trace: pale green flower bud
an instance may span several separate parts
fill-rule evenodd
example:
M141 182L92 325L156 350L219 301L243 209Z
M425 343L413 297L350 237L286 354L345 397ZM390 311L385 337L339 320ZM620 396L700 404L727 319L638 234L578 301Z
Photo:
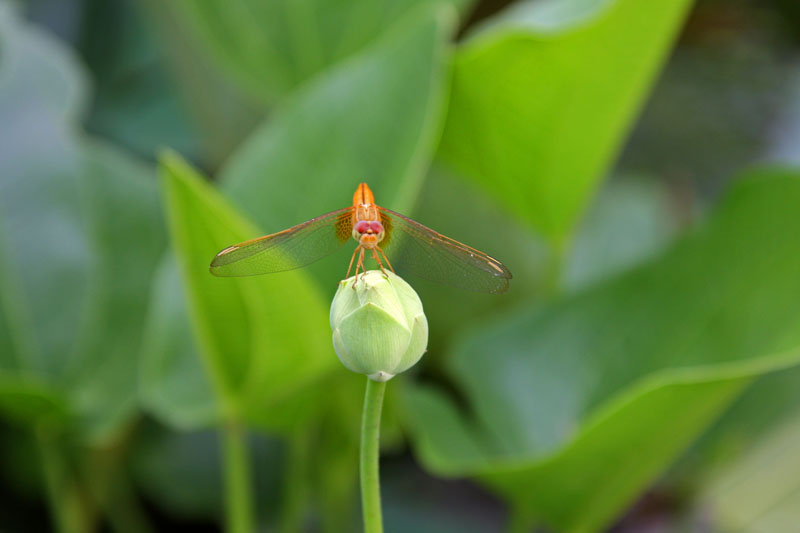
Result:
M334 348L341 362L350 370L367 375L375 381L387 381L397 374L406 370L418 362L426 350L428 338L428 326L421 302L413 288L397 275L387 271L388 279L381 271L368 271L363 277L359 275L355 290L353 290L354 277L341 281L332 303L330 315Z

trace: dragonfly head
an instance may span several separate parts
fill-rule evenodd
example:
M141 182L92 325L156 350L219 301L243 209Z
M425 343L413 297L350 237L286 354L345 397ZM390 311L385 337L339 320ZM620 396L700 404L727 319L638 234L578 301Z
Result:
M353 236L364 248L374 248L383 238L385 233L383 225L378 221L373 221L361 220L356 223L353 229Z

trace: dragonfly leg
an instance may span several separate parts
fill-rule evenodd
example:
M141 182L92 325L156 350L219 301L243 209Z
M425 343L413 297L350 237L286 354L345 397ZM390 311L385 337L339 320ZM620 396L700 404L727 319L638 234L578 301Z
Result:
M359 254L358 265L360 265L361 269L361 275L362 283L366 273L366 269L364 263L364 261L365 249L362 247ZM356 281L358 281L357 275L356 277Z
M365 269L363 261L364 257L364 248L360 246L356 250L358 253L358 259L356 263L356 267L354 275L355 279L352 287L354 291L358 282L359 269L361 269L362 281L365 274Z
M350 273L353 265L353 263L358 252L359 252L360 246L357 246L352 255L351 258L348 268L347 274L345 278L346 279L350 277Z
M388 258L383 250L379 247L377 247L378 252L382 255L386 263L389 268L393 273L395 272Z
M380 257L379 256L377 251L374 247L372 250L372 256L379 266L384 277L388 279L388 276L385 269Z

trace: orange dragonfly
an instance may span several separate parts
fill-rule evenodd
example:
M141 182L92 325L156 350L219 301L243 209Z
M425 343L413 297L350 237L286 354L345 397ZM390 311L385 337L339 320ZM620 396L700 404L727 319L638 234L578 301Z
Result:
M399 266L411 273L427 280L478 292L502 293L507 290L512 274L502 263L486 254L440 234L400 214L375 204L373 194L366 183L360 183L353 197L353 205L312 219L283 231L231 246L219 252L210 265L212 275L224 277L256 275L290 270L307 265L335 252L351 237L359 242L351 258L346 278L350 277L354 262L356 276L365 270L364 263L365 254L369 252L383 272L387 268L394 270L387 256L387 252Z

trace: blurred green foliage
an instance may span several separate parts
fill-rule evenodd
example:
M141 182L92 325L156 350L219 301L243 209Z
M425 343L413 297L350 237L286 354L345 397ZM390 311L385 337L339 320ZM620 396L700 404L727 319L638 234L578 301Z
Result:
M690 1L656 1L644 3L635 1L597 2L521 2L503 17L463 43L454 57L453 88L440 154L466 176L477 180L512 212L554 241L555 246L563 246L576 220L619 147L619 143L664 57Z
M2 79L3 153L2 234L3 338L3 379L11 388L7 409L29 409L24 402L26 394L41 407L58 406L63 417L57 424L90 440L108 438L136 412L136 367L153 273L166 245L156 185L149 168L101 142L76 136L77 124L85 110L86 88L79 70L56 42L18 24L8 6L3 4L2 23L3 75ZM26 419L34 423L50 414L48 408L35 415L29 411Z
M339 366L330 343L327 307L352 247L304 270L238 280L211 278L207 264L219 249L347 205L358 182L368 181L379 202L502 259L515 274L509 293L500 297L463 293L410 279L422 297L431 329L431 349L418 370L390 382L383 429L387 531L532 530L603 531L620 519L638 528L636 501L654 489L682 501L664 511L663 532L708 522L720 530L790 531L796 519L800 339L798 298L800 171L785 166L749 169L720 201L668 174L675 168L701 168L716 180L754 149L752 138L722 165L707 165L702 152L727 141L658 126L683 108L656 98L623 158L621 178L602 186L693 5L687 0L551 0L504 2L435 1L223 0L131 3L81 0L59 3L40 0L23 5L0 2L0 400L3 479L0 529L35 530L44 527L34 507L46 499L53 528L62 531L134 531L217 528L227 521L228 530L349 531L356 527L357 440L362 380ZM692 36L704 13L747 8L743 0L724 8L708 0L696 12L684 34ZM656 143L692 140L687 159L673 148L652 155ZM736 78L710 85L737 96ZM24 15L56 27L61 41ZM749 115L747 106L731 110L728 121Z
M520 509L569 531L595 530L644 487L656 471L689 443L756 375L800 363L800 310L796 298L795 258L800 254L790 238L800 229L800 219L790 207L800 200L800 181L797 173L761 172L739 183L713 219L654 263L543 308L519 311L459 344L448 361L449 372L469 397L475 420L467 421L435 391L411 389L408 408L422 459L434 470L449 475L477 474ZM536 402L519 403L526 391L538 391Z

